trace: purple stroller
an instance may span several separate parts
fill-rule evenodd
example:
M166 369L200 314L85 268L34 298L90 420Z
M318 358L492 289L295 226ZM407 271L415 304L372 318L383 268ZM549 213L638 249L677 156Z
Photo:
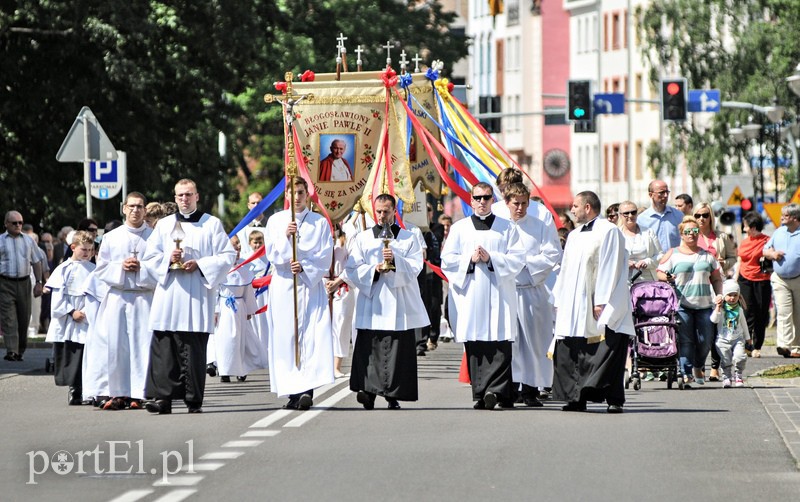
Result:
M631 289L631 298L635 331L636 335L632 342L631 360L632 364L630 376L626 381L626 389L632 382L635 391L641 388L639 366L652 370L661 370L667 373L667 388L672 388L673 383L677 381L680 389L683 389L683 377L678 355L676 314L679 306L677 295L671 284L659 281L649 281L634 284Z

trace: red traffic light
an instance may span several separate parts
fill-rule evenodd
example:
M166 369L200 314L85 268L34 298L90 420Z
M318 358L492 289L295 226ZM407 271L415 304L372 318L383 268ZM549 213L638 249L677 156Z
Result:
M673 96L678 94L681 90L680 85L676 82L672 82L667 85L666 89L668 94Z
M751 211L753 208L753 203L751 199L747 198L746 198L741 201L740 206L743 211Z

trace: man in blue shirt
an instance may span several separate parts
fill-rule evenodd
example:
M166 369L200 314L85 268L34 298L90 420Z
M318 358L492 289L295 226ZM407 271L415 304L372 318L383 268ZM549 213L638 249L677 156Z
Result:
M653 180L648 186L648 193L652 203L650 208L641 213L638 218L638 223L642 230L649 229L654 231L664 252L679 245L680 241L678 227L684 216L682 212L673 207L667 205L670 192L666 183L661 180Z
M774 270L770 279L773 291L777 317L777 352L785 357L800 358L800 337L798 333L800 326L800 205L792 203L783 207L781 213L781 225L773 234L764 247L763 253L764 257L773 261Z

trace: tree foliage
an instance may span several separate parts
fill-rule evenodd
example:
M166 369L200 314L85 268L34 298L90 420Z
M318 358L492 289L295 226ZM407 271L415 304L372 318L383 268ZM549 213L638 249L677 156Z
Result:
M81 165L57 163L54 156L82 105L91 107L115 147L128 153L129 189L139 191L156 200L170 200L173 182L184 176L197 180L203 209L210 210L216 193L224 192L234 204L238 199L237 190L259 177L262 190L274 183L282 169L282 130L280 110L263 104L263 96L287 70L334 71L336 36L341 32L347 36L353 70L355 44L364 46L365 69L381 68L379 47L389 39L402 41L407 52L427 50L438 59L455 61L466 54L466 41L446 29L453 16L443 14L437 1L418 9L393 0L366 2L351 0L252 0L156 1L32 0L0 3L0 183L0 197L7 209L18 208L29 222L51 229L80 220L86 211ZM118 216L119 198L111 202L94 201L95 216L102 222ZM228 135L228 155L221 161L218 152L218 131ZM241 216L243 205L238 204L232 217Z
M797 36L797 27L800 20L800 0L763 0L742 2L735 0L663 0L637 10L637 31L642 44L642 56L651 68L650 80L656 85L661 76L686 76L690 88L699 89L709 88L720 89L723 101L741 101L763 106L773 105L773 98L787 109L787 118L794 116L800 101L787 87L785 78L793 73L795 65L800 61L800 40ZM653 165L674 172L677 160L683 158L695 183L705 181L713 192L720 175L739 170L741 161L746 158L745 146L736 144L730 137L730 130L737 122L746 123L753 112L724 109L707 124L691 123L669 125L670 142L665 151L657 147L649 149ZM757 122L768 121L756 113L753 118Z

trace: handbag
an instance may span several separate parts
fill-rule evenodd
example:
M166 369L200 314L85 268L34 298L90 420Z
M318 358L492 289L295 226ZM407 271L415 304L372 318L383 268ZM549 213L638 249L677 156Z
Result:
M761 273L770 274L774 271L773 266L773 261L767 258L762 256L759 261L760 269Z

